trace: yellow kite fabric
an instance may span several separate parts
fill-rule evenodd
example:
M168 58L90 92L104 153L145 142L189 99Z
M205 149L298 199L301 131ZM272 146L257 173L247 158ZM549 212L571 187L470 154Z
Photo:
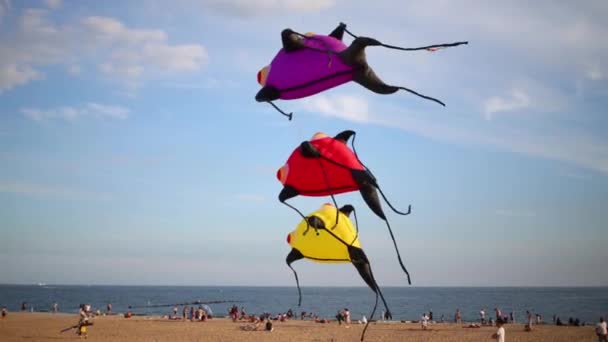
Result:
M325 204L318 210L310 214L309 217L315 217L321 220L326 228L314 227L307 220L302 220L295 230L289 233L287 240L291 247L299 251L304 257L317 262L328 263L350 263L351 259L348 246L361 248L357 232L350 218L331 204ZM339 216L336 221L336 214Z

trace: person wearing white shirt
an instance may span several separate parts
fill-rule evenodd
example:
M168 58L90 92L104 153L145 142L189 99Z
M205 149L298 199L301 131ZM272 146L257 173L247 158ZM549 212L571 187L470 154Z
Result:
M428 322L429 318L425 312L421 317L421 321L420 319L422 329L425 330L426 330L428 326Z
M608 336L607 338L608 333L607 328L607 324L601 316L600 319L599 323L597 323L596 328L596 334L598 337L598 341L601 342L608 342Z
M497 319L496 324L496 325L498 328L496 332L492 336L496 341L497 342L505 342L505 330L503 326L503 320L501 319Z

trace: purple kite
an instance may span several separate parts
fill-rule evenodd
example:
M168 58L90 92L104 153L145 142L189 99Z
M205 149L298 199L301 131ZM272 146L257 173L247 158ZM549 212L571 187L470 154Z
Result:
M445 106L440 100L420 94L405 87L388 85L381 80L367 63L365 52L366 46L379 46L406 51L425 50L432 52L443 48L467 44L468 42L460 42L445 44L439 44L414 48L405 48L384 44L375 39L366 37L357 37L346 29L346 24L340 23L338 27L327 36L308 33L304 35L289 29L283 30L282 37L283 47L274 58L270 64L259 71L257 77L258 83L264 87L257 93L256 98L257 102L268 102L291 121L293 113L286 113L279 109L272 101L279 99L288 100L297 99L313 95L351 81L355 81L366 88L378 94L392 94L399 90L403 90ZM350 46L346 46L342 41L344 31L354 38Z

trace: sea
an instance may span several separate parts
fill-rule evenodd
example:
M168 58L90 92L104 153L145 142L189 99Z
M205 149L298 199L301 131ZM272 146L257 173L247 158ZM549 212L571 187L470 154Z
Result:
M367 287L302 287L302 304L298 307L298 292L296 287L201 286L97 286L36 284L38 285L0 285L0 306L5 306L9 311L21 311L22 302L26 302L27 311L40 312L50 312L54 303L58 303L59 313L77 313L80 304L90 304L94 312L98 309L105 313L107 303L111 303L113 313L125 313L129 311L136 315L170 315L177 304L180 315L184 306L198 307L199 303L208 303L215 317L226 316L230 307L234 305L245 309L248 314L269 313L273 315L286 312L290 309L299 317L301 312L312 313L321 318L333 318L339 309L348 308L354 320L365 316L369 319L375 300L375 294ZM608 317L608 287L383 287L382 291L392 314L392 320L416 320L424 313L433 312L434 321L453 321L456 309L461 309L463 321L479 321L479 312L483 307L489 317L494 317L494 308L500 308L503 314L513 313L515 321L524 322L526 310L540 315L546 323L551 323L554 315L566 321L571 317L587 323L596 323L600 316ZM384 306L380 300L374 319L379 319Z

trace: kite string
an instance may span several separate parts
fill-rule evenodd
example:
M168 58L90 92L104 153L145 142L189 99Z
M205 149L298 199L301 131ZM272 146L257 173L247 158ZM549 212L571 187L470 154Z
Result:
M332 230L338 225L339 215L340 212L336 201L334 196L333 193L331 193L333 189L331 187L328 176L322 162L322 158L319 158L318 161L324 177L327 187L328 192L330 192L330 196L336 209L336 221L333 227L331 228Z
M306 216L300 211L296 208L285 201L282 202L282 203L287 206L296 211L302 218L307 224L307 227L303 234L305 236L310 228L310 225Z
M468 41L464 41L460 42L436 44L421 47L411 48L407 48L391 45L380 43L380 45L387 48L405 51L416 51L420 50L435 51L436 49L440 49L445 48L468 44ZM359 38L348 30L349 29L344 28L345 32L347 32L351 37L357 39L355 38Z

